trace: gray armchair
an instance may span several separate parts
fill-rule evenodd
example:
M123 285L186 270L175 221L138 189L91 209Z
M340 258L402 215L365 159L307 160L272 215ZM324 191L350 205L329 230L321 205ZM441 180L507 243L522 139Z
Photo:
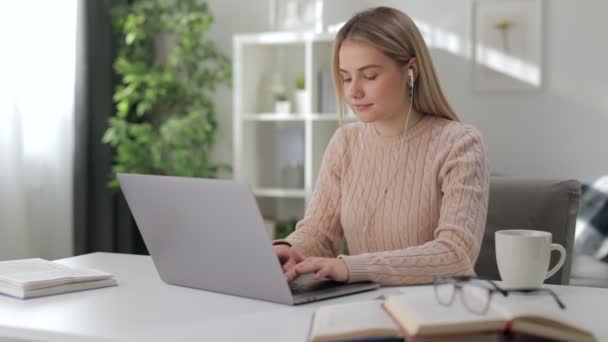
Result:
M563 267L554 275L544 282L552 284L569 284L573 253L575 226L581 192L581 184L575 180L551 180L505 177L491 177L487 220L485 233L480 252L475 268L477 275L482 278L499 280L500 276L496 264L494 234L497 230L508 229L529 229L549 231L553 234L553 242L563 245L567 253L567 258ZM557 263L558 253L554 253L551 258L551 266Z

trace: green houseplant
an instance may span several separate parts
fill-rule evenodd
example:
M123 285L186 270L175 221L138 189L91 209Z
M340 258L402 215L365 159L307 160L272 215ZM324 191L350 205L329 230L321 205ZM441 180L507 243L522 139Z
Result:
M230 170L230 166L214 163L211 159L212 149L217 140L217 122L211 95L218 85L231 85L231 63L206 36L213 22L213 17L206 3L194 0L140 0L114 8L111 14L113 26L120 40L118 54L114 64L114 70L120 77L120 84L116 87L113 98L116 105L116 111L109 121L109 126L101 141L113 147L114 157L110 186L116 188L118 184L115 177L115 173L124 172L200 177L217 177L219 171Z

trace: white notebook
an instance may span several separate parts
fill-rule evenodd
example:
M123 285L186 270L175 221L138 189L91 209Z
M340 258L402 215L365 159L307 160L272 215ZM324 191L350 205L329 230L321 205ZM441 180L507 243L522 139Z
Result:
M57 263L37 258L32 259L28 259L4 261L0 261L0 293L18 298L29 298L61 293L84 290L117 285L117 281L112 274L92 269L73 268Z

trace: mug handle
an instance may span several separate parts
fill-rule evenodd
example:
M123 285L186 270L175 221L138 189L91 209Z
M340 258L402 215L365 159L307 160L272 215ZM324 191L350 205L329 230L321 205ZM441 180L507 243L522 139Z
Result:
M563 265L565 261L566 257L566 252L565 248L561 245L556 243L552 243L551 246L550 250L551 252L555 250L559 251L560 253L560 258L555 266L550 270L548 272L544 279L546 279L550 277L556 273Z

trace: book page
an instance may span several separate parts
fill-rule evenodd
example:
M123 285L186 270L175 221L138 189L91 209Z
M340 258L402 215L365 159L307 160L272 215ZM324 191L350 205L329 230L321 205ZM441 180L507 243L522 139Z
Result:
M566 309L561 309L551 294L544 292L540 292L525 294L514 292L510 292L507 297L500 296L496 296L493 301L494 308L503 312L506 317L513 321L513 330L554 338L564 338L564 334L573 334L580 337L574 339L582 341L585 340L581 335L591 335L584 327L586 323L585 319L572 313L585 309L581 308L573 309L578 304L569 302L561 298L566 306Z
M89 281L110 278L112 274L90 269L78 269L72 268L53 262L42 259L36 258L34 259L29 259L5 261L0 261L0 284L19 287L26 289L34 289L79 281Z
M506 318L511 319L523 315L536 315L554 317L557 319L566 318L565 312L560 312L562 311L552 296L548 293L522 294L514 292L510 292L506 297L496 294L492 304L495 308L503 313Z
M445 306L439 303L435 295L433 286L420 286L403 290L403 295L395 296L388 298L385 304L386 309L402 324L408 335L413 336L423 336L480 333L485 332L497 332L502 331L505 325L505 318L502 313L491 308L484 314L473 313L464 306L460 292L456 292L455 297L451 305Z
M361 337L380 336L396 336L400 334L397 326L382 308L382 302L377 300L370 301L331 305L320 307L315 313L310 335L312 341L321 341Z

